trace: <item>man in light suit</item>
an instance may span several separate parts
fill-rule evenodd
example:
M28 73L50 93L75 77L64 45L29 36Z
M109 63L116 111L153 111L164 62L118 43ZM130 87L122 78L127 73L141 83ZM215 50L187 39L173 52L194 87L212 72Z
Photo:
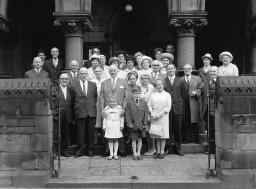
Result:
M27 78L49 78L49 74L45 71L42 68L43 62L42 64L42 59L39 57L35 57L33 60L33 69L29 70L26 72L25 73L24 77Z
M72 62L71 60L69 64L70 66L71 71L70 69L67 73L69 77L69 84L72 86L74 86L75 83L78 79L78 75L79 65L78 61L74 60L72 60Z
M161 63L157 60L155 60L153 61L151 67L152 65L152 71L150 75L150 82L153 86L155 84L155 80L158 79L163 79L163 81L166 76L165 74L160 73Z
M93 153L93 149L95 137L95 127L96 113L97 91L96 84L87 80L88 78L88 72L87 68L83 67L79 70L79 74L78 79L74 86L74 108L75 116L77 124L78 136L78 144L80 148L76 153L75 157L78 157L84 155L86 151L86 147L88 150L88 156L92 157L94 155Z
M53 84L59 83L58 82L58 80L61 73L61 71L63 71L65 67L65 65L64 61L58 58L59 56L59 49L57 47L53 47L51 50L52 59L46 60L43 66L43 69L47 72L49 73L49 77L51 78Z
M181 78L175 76L176 69L175 65L171 63L167 67L167 77L164 79L165 83L164 89L171 95L172 101L172 105L171 110L169 113L169 129L170 139L173 134L174 138L174 142L175 146L174 151L177 155L184 156L184 155L181 151L181 130L182 126L183 110L183 96L184 92L182 86L183 82ZM170 141L167 147L166 154L166 156L170 150L171 152L171 141Z
M100 100L102 112L103 112L104 108L109 105L108 101L107 100L110 94L116 94L117 96L118 105L122 106L123 108L124 109L125 109L126 103L125 99L125 95L127 87L127 82L123 79L117 77L118 72L119 70L116 65L112 65L109 67L109 71L111 78L106 80L102 82L101 87L100 96ZM124 157L125 155L125 151L124 140L122 137L119 141L120 145L119 147L120 155ZM106 155L107 153L107 148L106 150Z
M201 92L203 88L203 83L200 77L193 75L192 74L192 66L188 64L186 64L183 68L184 72L183 83L183 88L185 92L184 97L184 123L185 129L184 127L185 134L185 138L184 142L187 143L191 142L200 143L199 139L199 135L198 122L201 117L202 119L202 109L200 104L201 102ZM194 138L192 140L192 133L194 134Z

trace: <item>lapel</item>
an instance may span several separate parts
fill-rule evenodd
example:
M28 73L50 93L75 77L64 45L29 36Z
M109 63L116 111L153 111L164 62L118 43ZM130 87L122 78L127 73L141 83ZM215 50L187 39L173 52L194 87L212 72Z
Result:
M80 84L80 80L77 80L77 87L79 92L82 96L86 96L84 93Z
M119 87L120 83L120 79L118 78L117 78L115 86L115 90L117 90Z
M59 85L59 90L60 98L64 100L65 102L64 94L60 86ZM67 99L67 96L66 97Z
M170 81L168 76L167 76L165 81L166 81L167 86L172 89L173 86L172 85ZM176 79L176 78L175 77L175 79Z

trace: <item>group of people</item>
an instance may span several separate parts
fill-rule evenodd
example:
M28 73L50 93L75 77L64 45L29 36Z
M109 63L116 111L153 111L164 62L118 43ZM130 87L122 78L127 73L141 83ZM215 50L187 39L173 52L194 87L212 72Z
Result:
M108 62L105 56L100 54L100 49L94 48L89 61L83 62L83 67L77 60L72 60L69 64L70 70L64 70L65 64L59 57L59 49L55 47L51 49L52 58L48 60L39 54L33 60L33 68L25 73L26 78L51 78L52 82L56 89L53 93L56 98L52 101L53 119L53 127L56 129L60 123L61 133L61 155L68 157L70 155L67 150L69 144L75 144L79 147L74 156L78 157L83 155L94 156L94 146L99 136L104 136L105 146L105 153L109 160L118 158L118 151L120 156L126 156L126 145L131 141L134 160L142 160L141 150L143 141L147 142L148 150L144 155L152 155L156 158L162 159L171 151L180 156L184 155L181 151L181 143L200 143L198 122L203 119L210 124L210 138L214 138L214 113L216 102L217 76L238 76L238 68L232 63L233 55L227 51L220 53L219 58L223 65L219 67L211 65L213 58L208 52L202 57L203 67L199 69L197 75L192 74L192 66L188 64L184 66L181 73L177 73L172 44L167 46L165 53L160 47L155 49L155 60L137 51L133 56L129 56L123 51L117 52L115 57L111 57ZM211 153L215 150L214 144L212 144ZM58 136L54 135L54 141Z

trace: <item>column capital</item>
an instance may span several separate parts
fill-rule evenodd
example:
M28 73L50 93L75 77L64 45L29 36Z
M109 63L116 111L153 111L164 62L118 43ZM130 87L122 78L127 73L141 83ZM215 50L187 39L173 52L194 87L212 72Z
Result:
M207 21L206 17L205 19L206 14L195 15L179 14L172 14L170 18L169 25L174 28L175 28L178 33L178 34L187 35L194 35L194 32L200 29L208 24Z
M77 16L57 14L55 13L54 15L56 19L55 18L54 25L57 27L61 27L67 35L68 34L83 34L83 32L90 31L92 30L92 19L91 15L83 15Z

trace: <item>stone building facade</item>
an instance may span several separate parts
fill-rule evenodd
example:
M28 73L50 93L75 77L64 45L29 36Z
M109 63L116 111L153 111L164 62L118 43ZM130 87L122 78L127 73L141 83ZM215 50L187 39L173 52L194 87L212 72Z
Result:
M78 0L72 1L48 0L40 1L28 0L24 1L10 0L0 0L0 26L1 31L0 38L0 74L4 77L8 76L17 77L22 77L25 71L31 67L32 59L35 56L38 49L44 49L49 59L50 48L56 46L60 48L61 55L68 62L71 58L75 58L82 62L82 59L88 59L90 49L94 47L99 47L103 53L109 57L113 55L117 50L124 50L131 54L137 51L140 51L148 55L153 56L153 50L156 46L164 48L167 42L173 42L177 48L176 55L178 63L181 62L191 63L198 69L201 65L201 55L207 52L212 54L214 58L214 64L219 65L218 54L226 49L234 54L234 63L238 65L240 72L244 74L256 71L254 39L255 37L255 1L251 0L227 0L216 3L215 1L205 0L186 0L188 9L193 8L192 4L199 4L202 8L199 12L187 15L184 23L182 23L181 28L185 33L181 33L174 16L170 14L170 6L174 3L180 1L174 0L104 0ZM89 2L90 7L89 16L92 18L82 16L83 23L76 23L79 29L78 33L69 34L65 24L58 22L58 14L73 7L76 2L85 3L77 6L83 6ZM199 22L194 20L193 16L197 16L202 13L203 22ZM126 9L126 5L132 5L132 11ZM70 18L71 14L66 14L66 18ZM73 17L72 21L76 21L77 17ZM64 10L59 7L63 4ZM182 48L180 43L184 43ZM190 42L187 40L190 36ZM90 33L87 29L91 29Z

